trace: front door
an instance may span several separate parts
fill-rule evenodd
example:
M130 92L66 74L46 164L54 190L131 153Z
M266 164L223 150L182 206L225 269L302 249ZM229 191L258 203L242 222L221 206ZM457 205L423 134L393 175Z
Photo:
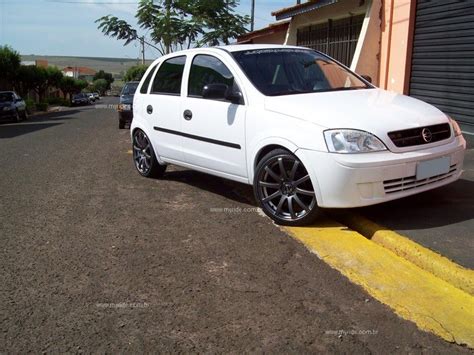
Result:
M181 114L183 137L183 149L185 161L192 165L241 178L247 177L245 142L245 124L246 106L242 104L236 104L224 99L204 99L202 93L204 85L213 84L223 84L235 90L240 90L231 72L221 59L211 55L199 54L192 58L187 89L187 97L182 101Z

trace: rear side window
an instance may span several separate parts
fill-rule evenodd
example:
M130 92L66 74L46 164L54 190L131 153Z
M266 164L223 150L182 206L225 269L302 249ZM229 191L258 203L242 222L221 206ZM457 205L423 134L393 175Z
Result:
M181 90L181 86L184 68L186 60L186 56L179 56L166 60L160 67L154 79L152 87L151 93L156 94L168 94L179 95Z
M140 92L141 94L145 94L148 92L148 88L152 77L155 71L156 67L156 64L150 71L143 82L142 87L141 85Z
M234 77L230 71L223 62L213 56L205 55L196 55L193 60L189 77L188 92L188 96L198 97L202 97L202 91L204 86L210 84L224 84L231 88L234 86Z

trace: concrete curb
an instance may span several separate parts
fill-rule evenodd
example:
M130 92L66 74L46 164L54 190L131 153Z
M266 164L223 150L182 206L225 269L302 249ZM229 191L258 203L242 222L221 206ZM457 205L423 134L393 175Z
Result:
M345 214L336 216L337 220L374 242L390 250L399 256L411 262L426 271L431 273L450 284L466 292L471 295L474 295L474 270L467 269L455 263L443 256L426 248L395 232L381 226L359 215L353 214Z

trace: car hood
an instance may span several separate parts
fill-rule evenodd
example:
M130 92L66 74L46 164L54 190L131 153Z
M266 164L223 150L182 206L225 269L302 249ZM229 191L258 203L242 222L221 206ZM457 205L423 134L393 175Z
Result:
M265 106L266 110L275 112L312 122L324 128L352 128L366 131L374 134L381 138L389 132L394 131L431 125L448 122L448 117L435 107L414 98L380 89L375 89L339 91L279 96L265 98Z
M134 95L122 95L120 98L120 103L123 104L133 104L133 101Z
M10 107L12 104L12 102L0 102L0 108L6 107Z

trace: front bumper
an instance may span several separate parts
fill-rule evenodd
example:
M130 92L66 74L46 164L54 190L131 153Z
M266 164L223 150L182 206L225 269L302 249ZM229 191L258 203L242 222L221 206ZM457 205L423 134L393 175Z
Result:
M345 208L366 206L384 202L408 196L448 184L458 179L461 176L466 143L463 137L459 136L447 144L427 149L401 153L395 153L388 151L374 153L356 154L339 154L300 149L295 153L304 161L316 190L319 206L329 208ZM439 158L442 157L450 157L450 168L448 173L422 180L416 180L416 171L418 162Z
M17 111L13 110L4 111L0 109L0 120L8 120L15 119L16 117L16 112Z

